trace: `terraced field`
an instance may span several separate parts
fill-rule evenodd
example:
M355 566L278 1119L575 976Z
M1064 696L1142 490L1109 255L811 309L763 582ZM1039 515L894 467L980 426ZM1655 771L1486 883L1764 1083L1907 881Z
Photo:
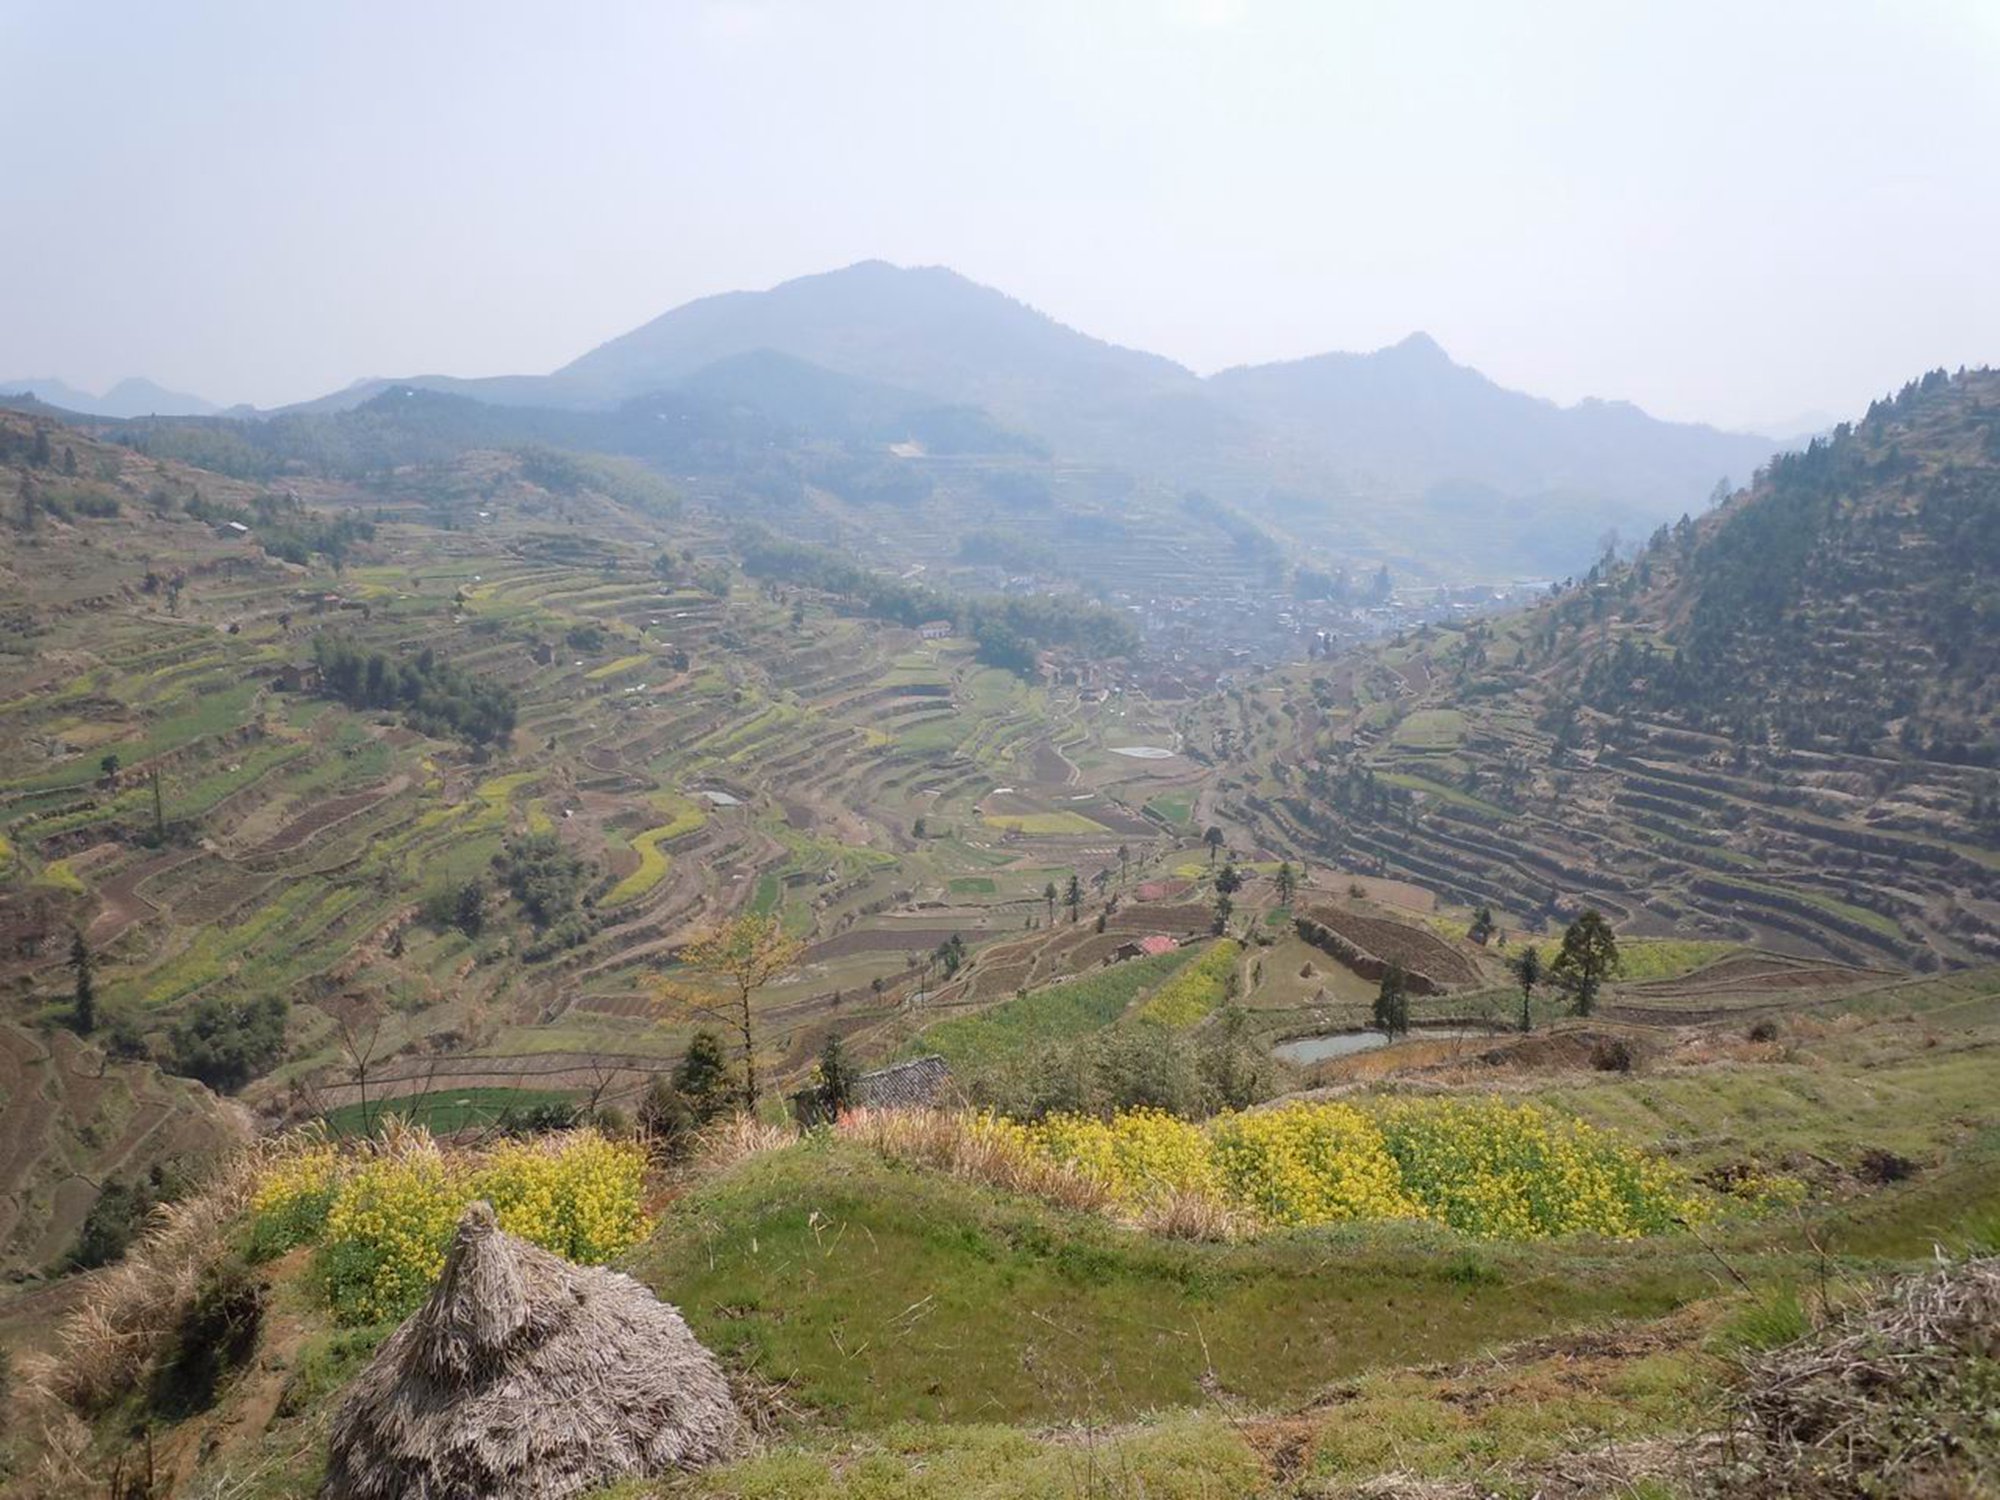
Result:
M557 496L528 481L516 456L486 453L370 486L301 479L291 498L75 436L88 490L116 515L53 517L42 531L0 533L0 563L20 601L12 649L0 654L0 968L22 1017L62 1017L72 925L94 950L103 1023L128 1047L172 1061L177 1027L200 1006L279 996L291 1003L283 1063L244 1097L271 1115L347 1102L362 1069L354 1017L364 1018L370 1077L441 1091L495 1086L494 1062L539 1055L566 1077L628 1056L670 1061L686 1030L654 1001L652 981L687 935L738 910L771 913L809 946L804 971L771 995L771 1048L783 1067L805 1067L828 1027L864 1033L937 984L919 961L954 934L975 947L1056 936L1044 888L1084 880L1091 911L1160 870L1184 846L1178 821L1142 811L1157 798L1193 800L1199 766L1110 755L1106 746L1172 740L1173 714L1132 693L1104 701L979 664L969 641L934 641L853 614L843 599L744 578L713 523L633 510L591 490ZM479 746L397 711L338 702L315 681L314 642L331 638L395 665L427 657L514 695L516 728ZM535 839L551 840L584 871L566 920L538 925L495 861ZM259 529L343 518L372 527L339 562L283 563L258 545ZM249 540L209 525L189 504L253 517ZM478 921L450 915L468 884L484 895ZM1051 972L1038 951L1019 960L1023 974Z
M1216 808L1248 838L1351 870L1413 881L1456 907L1492 906L1509 928L1544 930L1593 905L1631 936L1709 937L1867 966L1928 968L1977 962L2000 952L2000 855L1966 825L1991 772L1942 762L1766 746L1747 758L1727 741L1633 714L1616 721L1581 715L1591 751L1559 750L1541 676L1493 662L1520 656L1530 624L1521 618L1461 630L1429 627L1399 646L1327 668L1290 669L1203 708L1197 736L1225 747ZM1461 700L1457 669L1469 652L1480 652L1497 686L1464 710L1463 737L1445 744L1437 715Z

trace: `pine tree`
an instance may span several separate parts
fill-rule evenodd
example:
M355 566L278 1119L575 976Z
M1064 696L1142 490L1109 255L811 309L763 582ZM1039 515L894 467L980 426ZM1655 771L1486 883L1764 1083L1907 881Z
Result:
M74 976L74 996L73 1027L80 1035L88 1035L95 1031L97 1022L95 1006L94 971L94 958L80 929L74 929L67 964Z
M1596 909L1586 911L1568 926L1564 934L1560 951L1549 969L1549 976L1572 996L1577 1016L1591 1015L1602 982L1619 972L1621 961L1615 936L1607 920Z
M838 1035L830 1033L822 1050L818 1065L817 1102L826 1120L833 1121L854 1104L855 1076L847 1060Z
M695 1032L672 1076L673 1087L685 1101L697 1124L705 1124L731 1111L738 1092L738 1086L731 1072L720 1037L713 1029L703 1028Z
M1406 975L1400 963L1390 962L1383 972L1373 1008L1372 1017L1375 1027L1392 1038L1409 1031L1409 1012Z
M1297 889L1297 875L1289 861L1283 861L1275 875L1275 885L1280 906L1290 907Z
M1539 950L1533 946L1529 946L1511 962L1510 966L1522 991L1520 1029L1524 1034L1532 1030L1531 1002L1534 990L1544 976L1544 968Z

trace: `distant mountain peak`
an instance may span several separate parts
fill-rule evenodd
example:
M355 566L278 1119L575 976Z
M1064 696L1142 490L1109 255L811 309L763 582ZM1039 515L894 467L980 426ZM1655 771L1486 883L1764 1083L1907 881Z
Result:
M1420 330L1411 333L1397 343L1384 349L1380 353L1392 355L1413 361L1419 360L1447 364L1451 363L1450 357L1444 348L1429 334Z

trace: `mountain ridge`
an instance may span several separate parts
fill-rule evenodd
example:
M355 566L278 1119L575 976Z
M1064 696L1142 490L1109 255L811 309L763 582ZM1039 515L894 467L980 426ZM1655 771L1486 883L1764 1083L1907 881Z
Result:
M54 377L25 377L0 380L0 394L12 396L32 395L51 406L89 416L122 419L151 415L202 416L219 414L224 408L200 396L172 390L144 377L132 376L120 380L99 396Z

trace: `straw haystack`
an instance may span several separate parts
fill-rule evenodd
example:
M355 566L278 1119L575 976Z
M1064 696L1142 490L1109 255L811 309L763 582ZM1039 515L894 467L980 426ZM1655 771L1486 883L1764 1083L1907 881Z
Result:
M490 1206L475 1202L461 1220L441 1278L423 1307L388 1339L352 1388L335 1419L322 1500L561 1500L617 1479L701 1466L727 1455L739 1430L739 1418L723 1374L677 1313L632 1278L600 1268L577 1267L499 1230Z

